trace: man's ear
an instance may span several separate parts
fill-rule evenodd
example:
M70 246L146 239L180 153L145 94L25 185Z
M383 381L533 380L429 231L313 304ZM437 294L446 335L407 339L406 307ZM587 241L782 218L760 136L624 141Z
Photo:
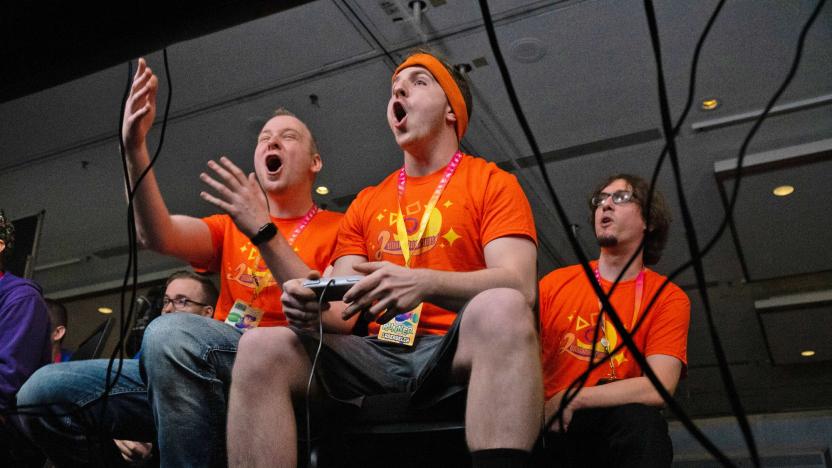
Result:
M214 310L213 306L206 306L204 307L201 315L205 317L212 318L213 316Z
M51 338L52 342L57 342L62 340L66 333L66 327L62 325L58 325L52 333Z
M317 153L312 154L313 159L313 163L310 169L313 173L319 173L322 169L323 165L322 160L319 154Z
M446 120L454 125L456 125L457 121L457 116L456 116L454 111L449 102L446 105Z
M6 246L6 245L5 241L1 240L0 241L0 255L5 250Z

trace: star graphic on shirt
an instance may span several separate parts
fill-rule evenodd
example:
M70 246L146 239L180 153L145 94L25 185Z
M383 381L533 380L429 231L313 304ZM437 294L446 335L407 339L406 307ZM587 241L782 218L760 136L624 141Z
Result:
M240 251L244 253L247 249L247 245L244 245L240 247Z
M446 209L453 205L453 202L449 200L447 200L443 205Z
M444 235L442 237L448 241L449 245L451 245L452 246L455 241L461 238L453 229L454 228L450 228L448 232Z
M379 213L377 217L376 216L377 221L381 222L384 218L384 215L381 213Z

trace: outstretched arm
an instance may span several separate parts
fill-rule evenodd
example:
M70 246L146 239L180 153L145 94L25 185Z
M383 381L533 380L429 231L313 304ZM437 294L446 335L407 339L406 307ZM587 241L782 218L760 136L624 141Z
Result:
M142 247L168 255L172 255L192 263L207 263L213 258L213 249L210 232L205 224L197 218L170 214L163 199L153 172L147 174L134 194L134 202L138 240ZM150 162L146 139L156 114L156 96L158 88L158 80L143 58L138 60L138 66L126 104L122 131L125 147L130 186L132 187Z

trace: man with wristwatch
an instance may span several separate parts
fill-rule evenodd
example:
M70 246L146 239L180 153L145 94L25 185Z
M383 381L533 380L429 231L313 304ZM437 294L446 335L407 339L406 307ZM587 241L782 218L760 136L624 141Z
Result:
M580 264L554 270L541 280L539 288L542 352L547 422L557 412L568 389L588 367L593 355L598 367L591 372L587 382L546 430L547 466L671 466L672 448L665 420L658 411L664 402L626 348L606 313L601 313L600 303ZM640 177L622 174L610 177L593 192L590 199L591 220L601 252L598 260L590 263L596 278L608 294L616 278L621 278L610 297L610 302L652 369L669 392L673 393L685 368L690 304L684 292L673 283L660 290L666 278L644 266L657 263L667 240L671 214L661 194L656 190L648 209L649 185ZM645 237L644 250L638 251ZM634 261L627 267L627 262L635 255ZM656 295L655 303L646 310Z
M153 321L145 331L140 368L125 361L121 372L145 384L148 392L136 396L130 411L141 411L149 405L154 423L146 427L120 415L102 415L94 421L107 426L77 436L97 435L107 444L107 437L143 441L157 441L162 466L223 466L225 462L225 411L231 371L242 330L234 325L245 315L254 316L259 327L286 325L280 301L280 284L289 279L307 275L310 269L323 270L329 265L341 214L318 209L310 193L322 164L315 140L307 126L291 113L281 108L266 122L258 136L254 154L254 173L246 174L226 157L207 162L212 174L202 173L199 178L210 188L199 196L226 213L200 218L169 214L152 170L135 191L134 202L138 240L143 247L184 260L199 270L220 273L220 293L213 319L190 314L166 314ZM122 129L131 185L149 165L146 137L155 117L158 79L141 58L126 105ZM65 455L69 463L91 463L98 454L83 442ZM107 410L125 406L110 403ZM82 431L79 427L64 429Z

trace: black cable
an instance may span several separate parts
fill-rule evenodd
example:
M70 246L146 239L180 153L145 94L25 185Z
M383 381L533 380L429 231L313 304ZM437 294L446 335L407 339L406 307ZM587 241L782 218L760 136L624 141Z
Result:
M508 70L500 50L493 24L488 7L487 0L479 0L483 16L484 23L491 47L498 65L512 105L519 122L530 145L541 171L545 184L554 203L558 217L566 233L573 250L578 257L585 273L603 306L627 347L657 391L692 434L716 457L725 463L731 465L730 461L693 423L663 386L635 345L626 329L595 278L587 259L574 235L569 228L570 222L554 190L545 168L539 148L521 107L513 87Z
M822 0L816 7L813 13L804 25L800 35L796 53L789 74L755 123L754 127L745 140L738 159L741 161L745 154L748 143L762 122L768 115L775 102L794 76L798 64L799 64L808 28L812 25L825 0ZM689 90L688 102L683 113L672 134L677 135L682 122L690 109L694 92L693 86L698 56L698 51L694 56L691 74L691 86ZM652 307L661 292L667 285L671 281L683 271L691 266L692 261L688 261L669 275L656 293L647 308ZM657 179L659 170L669 147L665 146L653 175L651 183L651 195ZM699 254L704 256L713 246L720 233L718 233ZM634 334L645 320L646 314L639 319L631 333ZM585 373L588 377L589 372L604 363L602 361L591 366ZM737 181L743 176L740 169L737 175ZM733 212L733 203L728 209L728 214ZM697 46L697 50L701 47L704 35ZM611 354L618 352L622 347L618 346ZM728 223L726 218L722 223ZM737 166L741 168L741 162ZM716 8L721 8L721 4ZM650 208L648 203L648 213Z
M173 91L167 52L166 47L163 51L163 60L168 91L158 144L154 155L147 166L131 186L121 125L123 125L124 109L128 95L124 96L122 103L121 118L119 129L119 143L128 197L127 215L128 223L128 237L129 255L127 267L122 285L120 299L121 323L119 339L108 364L104 399L106 403L106 396L116 384L121 375L123 355L123 344L129 329L129 324L134 314L138 283L138 251L134 203L135 195L140 186L157 161L163 147ZM125 299L127 287L132 274L132 280L131 293L128 311L125 320ZM116 356L120 356L118 367L112 382L110 382L110 374ZM132 74L128 81L127 90L132 86ZM128 62L128 70L132 71L132 64Z
M751 131L748 135L738 157L738 161L741 161L745 154L748 143L761 122L767 117L776 100L792 79L801 58L806 33L815 19L825 0L822 0L816 7L813 13L804 25L798 43L796 54L787 77L763 112L757 119ZM682 116L674 129L674 135L678 133L682 122L690 109L694 93L696 65L698 61L698 49L702 46L704 35L697 46L697 53L695 53L691 73L691 81L689 89L688 102ZM692 261L688 261L668 275L665 281L660 287L655 296L648 305L648 309L652 307L661 292L666 286L670 282L682 272L691 266ZM651 183L649 199L652 198L653 187L655 186L659 171L669 148L665 145L658 163L655 168ZM702 251L700 255L704 255L714 247L715 241L720 235L719 231ZM639 329L645 318L646 314L639 319L631 333L633 334ZM604 361L592 366L586 371L586 375ZM737 181L742 178L740 162L737 177ZM727 208L729 215L733 210L733 204ZM615 354L622 347L618 346L611 354ZM648 213L652 205L648 204ZM727 219L723 221L727 227ZM649 220L649 215L645 216Z
M695 47L689 72L688 93L685 106L672 131L674 137L678 134L692 107L695 94L697 69L702 49L715 21L725 4L725 0L720 0L710 16L703 31L700 36ZM625 273L636 258L642 253L651 234L650 227L651 213L657 179L668 152L668 146L666 142L655 168L649 185L644 218L648 224L648 228L637 250L626 263L607 294L610 298ZM629 333L634 335L646 318L670 280L666 278L649 302L643 313ZM595 349L593 346L589 362L588 369L567 387L568 392L576 386L583 387L591 372L607 360L601 361L595 365ZM562 416L563 409L570 403L571 399L564 399L556 417ZM595 328L593 343L597 342L598 336L598 325L603 314L602 310ZM622 347L619 346L609 353L610 357L615 355Z
M318 302L318 320L319 336L318 345L312 363L305 394L306 431L307 435L307 462L311 461L312 453L312 439L313 441L311 426L311 390L312 384L316 370L318 361L322 348L324 338L323 321L322 317L323 311L323 303L328 288L336 282L334 278L328 281L321 292Z
M672 132L669 105L664 77L658 28L652 0L643 0L656 67L659 103L662 125L668 147L669 156L675 180L675 184L691 259L693 265L699 292L706 313L710 335L719 366L721 377L726 388L726 392L734 414L739 424L754 466L760 466L759 456L754 438L743 407L738 394L712 314L709 297L705 283L705 273L694 224L688 206L682 183L675 138Z

